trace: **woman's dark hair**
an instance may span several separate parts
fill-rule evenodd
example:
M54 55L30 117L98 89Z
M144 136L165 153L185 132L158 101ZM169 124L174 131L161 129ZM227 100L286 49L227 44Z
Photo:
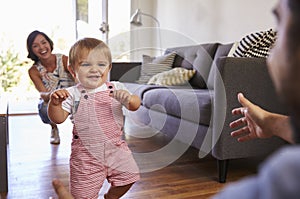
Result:
M54 46L53 41L44 33L36 30L32 32L31 32L27 38L27 46L28 54L27 58L29 58L35 62L38 62L39 60L39 59L34 53L32 49L32 45L35 39L38 35L40 35L44 36L46 40L50 43L51 51L53 50L53 44Z

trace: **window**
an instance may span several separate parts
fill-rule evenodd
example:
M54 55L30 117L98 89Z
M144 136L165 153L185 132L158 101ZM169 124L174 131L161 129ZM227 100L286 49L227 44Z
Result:
M129 61L129 56L125 53L129 51L130 45L130 25L129 21L130 17L130 0L76 0L76 16L77 34L77 38L80 38L88 36L95 37L104 41L108 44L111 49L114 61ZM102 31L100 30L102 27Z
M25 112L32 111L36 111L36 105L39 98L39 95L32 84L28 75L28 70L32 64L27 57L26 41L27 37L32 31L37 30L44 32L54 41L54 52L58 52L68 54L70 45L75 41L75 20L73 0L42 0L28 0L24 1L16 0L10 0L8 1L2 1L0 8L0 24L1 28L0 33L0 39L1 43L0 48L1 55L5 57L5 53L9 52L18 57L20 63L28 62L21 66L23 67L18 67L12 63L13 69L19 68L12 76L18 79L18 84L12 88L10 92L6 93L10 99L10 103L15 105L10 106L10 112L19 111ZM0 95L5 95L2 91L0 91ZM4 86L1 83L1 89L2 90Z
M28 0L24 1L16 0L9 0L1 3L0 10L1 24L0 39L1 43L0 52L5 52L9 49L19 57L20 61L27 61L28 63L20 68L18 72L20 75L18 86L14 87L9 95L12 95L10 99L15 99L21 101L30 101L32 105L32 109L36 110L36 101L39 97L38 93L31 82L27 71L32 64L27 57L26 41L27 37L32 31L37 30L44 32L54 41L54 52L61 53L68 55L70 46L79 38L85 36L91 36L107 41L112 51L114 60L128 60L128 56L123 53L129 51L130 39L129 35L130 25L129 21L130 17L130 4L131 0L44 0ZM109 25L108 37L100 31L101 23L107 21ZM108 21L102 18L107 15ZM21 16L16 18L16 13ZM103 4L108 6L103 7Z

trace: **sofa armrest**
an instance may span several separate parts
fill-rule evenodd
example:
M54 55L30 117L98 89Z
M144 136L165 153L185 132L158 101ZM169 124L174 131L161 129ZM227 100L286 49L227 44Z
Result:
M237 99L237 93L242 92L250 100L254 103L269 111L285 114L286 110L280 102L276 93L268 71L265 58L244 58L222 57L216 60L214 75L213 98L213 111L212 122L213 130L212 140L213 148L212 155L221 160L227 159L242 158L261 155L266 155L272 152L285 142L279 138L263 139L258 139L243 143L239 143L236 139L231 137L230 134L233 129L229 128L229 123L236 119L231 113L232 109L240 106Z
M112 64L112 68L110 72L110 79L111 81L130 82L134 82L139 79L140 74L141 62L113 62Z

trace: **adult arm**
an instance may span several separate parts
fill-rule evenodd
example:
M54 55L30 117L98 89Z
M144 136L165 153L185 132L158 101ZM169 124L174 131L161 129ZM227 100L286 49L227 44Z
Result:
M29 76L35 87L40 94L41 98L46 102L48 102L50 98L50 92L47 90L42 81L41 76L39 72L34 65L28 71Z
M239 128L231 133L232 137L237 137L238 141L242 142L258 138L268 138L273 136L277 136L291 143L295 143L292 137L292 129L290 125L290 120L289 116L273 113L267 111L254 104L244 97L245 96L241 93L238 94L238 99L242 107L237 108L232 110L232 115L241 115L244 116L230 123L230 128Z

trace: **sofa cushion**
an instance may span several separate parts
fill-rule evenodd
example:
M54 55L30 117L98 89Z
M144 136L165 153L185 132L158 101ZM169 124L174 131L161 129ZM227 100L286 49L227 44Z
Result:
M141 104L145 107L149 109L150 108L156 111L164 112L173 116L187 120L204 125L209 125L210 121L211 113L211 97L208 89L193 89L189 86L170 86L148 85L132 83L124 83L127 89L133 94L137 95L141 100Z
M193 77L196 71L194 70L189 70L185 68L179 67L177 67L168 71L165 71L161 73L159 73L151 77L147 84L161 85L170 86L180 85L184 85L188 84L189 80Z
M152 89L163 88L167 88L166 86L156 85L139 84L133 83L124 83L125 87L129 90L129 92L136 95L142 100L144 96L144 93ZM142 106L143 105L143 101L141 101Z
M174 88L168 87L170 88L165 88L161 87L161 88L150 89L143 93L142 103L146 108L157 111L161 112L186 120L200 124L209 125L210 121L211 113L211 98L208 89L192 89L188 88L184 89Z
M218 46L218 43L214 43L210 44L204 44L191 46L187 46L171 48L166 49L166 53L175 52L177 54L174 61L173 67L183 67L189 69L194 69L196 70L196 74L194 76L190 81L190 83L193 87L198 88L206 88L206 80L207 80L213 58L215 53Z

